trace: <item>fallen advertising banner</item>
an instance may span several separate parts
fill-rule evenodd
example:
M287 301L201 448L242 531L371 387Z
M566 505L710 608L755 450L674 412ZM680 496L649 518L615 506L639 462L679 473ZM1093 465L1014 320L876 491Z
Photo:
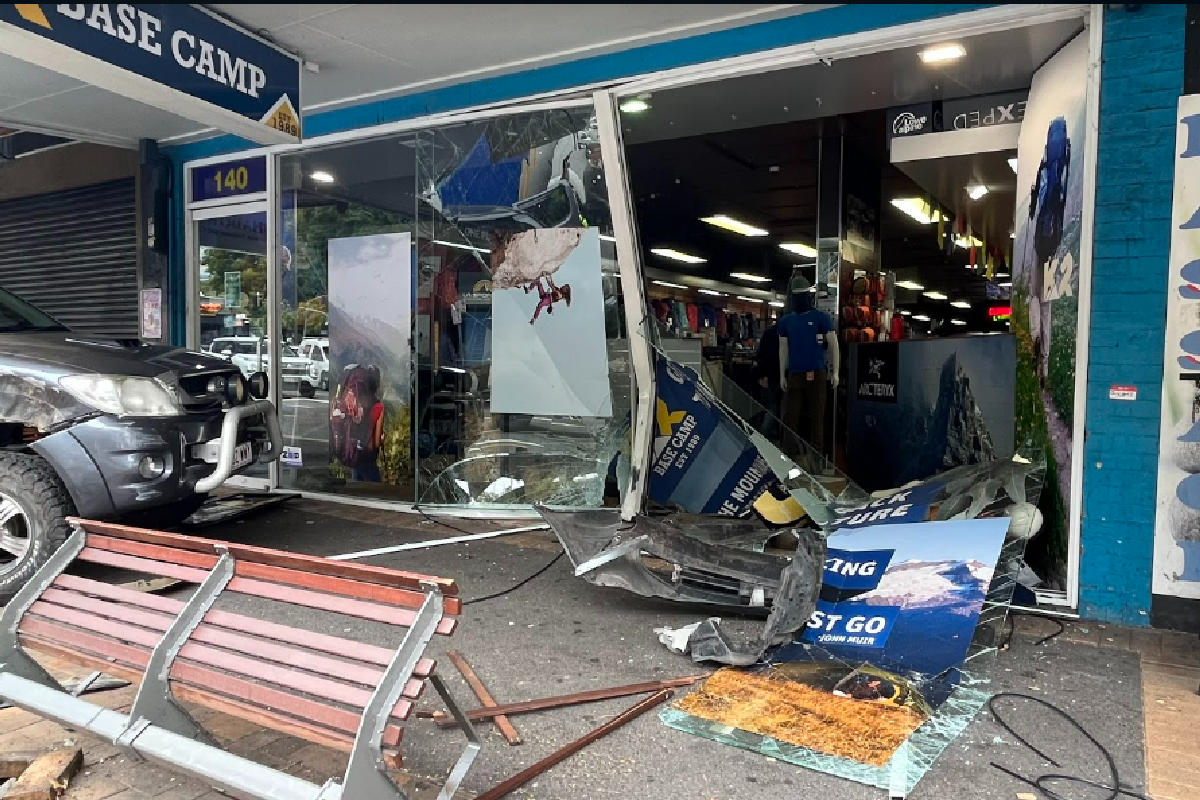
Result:
M695 371L658 354L655 435L649 488L651 498L660 504L674 503L687 512L742 517L752 513L756 501L779 480L744 430L735 424L715 402Z

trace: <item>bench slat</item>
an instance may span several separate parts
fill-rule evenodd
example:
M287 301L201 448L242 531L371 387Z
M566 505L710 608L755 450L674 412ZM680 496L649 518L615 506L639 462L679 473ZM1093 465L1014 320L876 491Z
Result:
M299 738L346 752L352 749L354 736L343 732L251 706L215 693L194 688L184 684L175 684L172 690L178 699L189 702L243 719ZM57 644L39 637L21 633L22 644L32 649L51 655L134 682L141 680L144 671L103 656L99 656ZM385 736L385 758L397 765L401 758L395 748L403 736L403 729L394 726L387 729Z
M205 623L235 631L256 635L334 655L344 656L385 667L389 665L394 652L385 648L285 626L263 620L214 609L209 611L205 618ZM166 613L176 617L184 605L181 601L126 589L117 586L70 575L60 575L53 585L86 594ZM427 677L435 671L436 661L423 657L414 673L416 677Z
M458 586L452 579L341 561L331 561L322 558L245 545L149 530L71 517L69 521L86 531L127 539L216 555L218 546L226 548L236 559L353 579L373 583L420 591L422 582L437 584L445 596L458 596Z
M287 585L318 590L353 598L377 601L418 610L424 601L424 593L326 575L251 562L236 562L235 575L261 579ZM217 556L182 550L178 548L120 539L97 534L88 534L87 546L122 554L148 558L156 561L211 570L217 563ZM444 598L444 612L448 615L457 616L461 611L461 601L457 598Z
M202 692L225 694L243 704L253 704L263 713L282 713L315 723L354 736L359 728L360 714L277 690L193 664L176 662L172 670L172 688L183 682ZM68 653L76 653L114 660L141 670L134 679L140 680L151 654L147 651L47 620L33 618L21 625L21 636L34 638L40 646L56 646Z
M326 676L342 677L372 688L378 684L382 671L341 662L277 646L282 652L274 662L245 657L265 655L256 651L267 644L231 633L200 626L179 653L179 658L209 665L323 698L363 708L370 699L370 691L292 670L286 667L306 667L300 661L319 667L314 670ZM152 651L172 620L152 613L114 607L103 602L51 589L27 613L142 646ZM414 679L407 682L404 695L409 700L420 697L424 681ZM403 721L411 711L411 703L400 701L392 714ZM228 641L240 654L208 646ZM74 609L71 605L104 616L95 617Z
M415 620L417 612L349 598L321 594L316 592L245 578L235 578L228 584L228 590L235 592L394 625L408 627ZM149 574L161 575L195 583L202 583L208 573L203 570L161 562L85 546L79 559ZM457 624L455 618L445 617L439 621L435 633L448 636L453 633Z

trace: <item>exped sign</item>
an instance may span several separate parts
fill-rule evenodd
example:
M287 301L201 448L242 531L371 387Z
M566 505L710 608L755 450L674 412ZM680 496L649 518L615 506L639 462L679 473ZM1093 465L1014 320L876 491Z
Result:
M300 140L300 59L198 6L163 4L0 4L0 51L104 89L263 144L295 142Z

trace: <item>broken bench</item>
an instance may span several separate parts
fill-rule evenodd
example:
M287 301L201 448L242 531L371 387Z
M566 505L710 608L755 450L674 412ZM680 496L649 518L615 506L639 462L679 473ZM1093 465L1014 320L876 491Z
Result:
M0 699L73 728L84 729L113 742L135 760L149 759L197 778L236 797L266 800L394 800L408 797L386 773L399 764L399 744L414 703L427 682L432 684L469 740L439 797L451 797L480 749L479 740L423 653L434 635L452 635L462 606L453 580L242 545L73 518L74 534L0 614ZM224 751L178 701L186 701L351 754L345 775L318 786ZM394 651L215 608L216 601L236 595L404 628L402 641ZM25 647L141 683L128 716L72 696L25 651ZM143 593L64 572L74 560L175 579L198 585L187 602Z

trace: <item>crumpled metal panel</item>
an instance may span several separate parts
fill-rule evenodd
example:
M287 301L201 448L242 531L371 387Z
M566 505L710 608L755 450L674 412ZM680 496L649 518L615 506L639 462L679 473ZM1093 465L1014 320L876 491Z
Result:
M681 601L743 606L742 597L755 595L773 601L771 611L760 637L741 648L733 644L710 619L692 637L695 659L739 665L755 663L769 646L789 640L813 613L821 586L826 550L823 534L810 528L795 530L799 543L794 556L773 555L745 548L746 540L773 533L755 521L695 518L682 525L670 518L640 517L625 523L616 509L575 512L553 511L539 506L538 511L554 531L574 565L576 575L598 586L620 588L645 596ZM684 569L700 570L746 588L736 594L678 580ZM646 555L666 563L656 568L647 563Z

